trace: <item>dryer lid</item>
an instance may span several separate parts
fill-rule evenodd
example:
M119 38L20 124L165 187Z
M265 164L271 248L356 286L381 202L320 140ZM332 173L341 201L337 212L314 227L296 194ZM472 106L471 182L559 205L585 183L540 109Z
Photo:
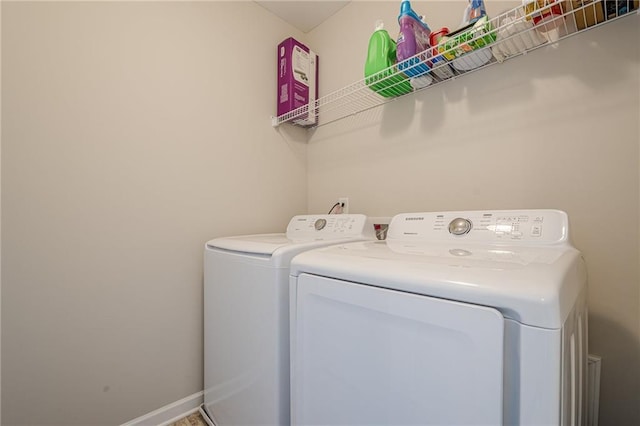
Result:
M298 276L307 273L358 283L498 308L505 317L530 325L548 328L560 328L577 300L584 295L586 287L586 272L581 255L568 241L568 226L565 213L554 211L538 211L539 215L523 214L479 216L463 212L448 214L428 213L396 216L392 219L386 242L366 242L343 244L303 253L295 258L291 266L291 276ZM469 217L492 218L493 222L474 228L461 235L451 234L443 220L435 220L440 216L446 218ZM398 220L402 220L401 233L398 229ZM512 234L506 234L507 225ZM508 225L503 218L512 220ZM534 240L523 238L525 234Z

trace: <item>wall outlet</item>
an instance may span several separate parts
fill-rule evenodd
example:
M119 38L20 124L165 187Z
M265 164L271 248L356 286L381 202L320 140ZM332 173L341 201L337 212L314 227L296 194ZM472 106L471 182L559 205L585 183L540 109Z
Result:
M340 197L342 198L338 198L338 203L340 203L340 207L337 208L338 212L342 214L348 214L349 212L349 199L346 197Z

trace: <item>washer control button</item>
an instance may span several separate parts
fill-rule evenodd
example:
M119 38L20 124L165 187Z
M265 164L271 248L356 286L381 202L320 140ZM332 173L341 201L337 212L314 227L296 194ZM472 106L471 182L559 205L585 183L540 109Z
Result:
M315 221L314 225L315 229L319 231L323 229L326 226L327 222L325 219L319 219Z
M451 221L448 228L450 233L454 235L462 235L467 233L472 229L472 224L470 220L462 218L456 218Z

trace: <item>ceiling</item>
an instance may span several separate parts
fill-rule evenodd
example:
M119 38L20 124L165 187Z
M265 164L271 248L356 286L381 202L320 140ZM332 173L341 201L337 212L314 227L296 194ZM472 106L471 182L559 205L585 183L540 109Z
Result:
M336 1L330 0L320 1L308 0L286 1L256 1L256 3L263 7L298 29L305 33L307 33L325 20L347 5L351 1Z

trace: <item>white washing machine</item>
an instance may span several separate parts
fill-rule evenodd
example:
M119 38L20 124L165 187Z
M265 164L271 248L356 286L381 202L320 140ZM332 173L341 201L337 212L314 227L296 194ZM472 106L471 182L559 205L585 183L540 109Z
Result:
M237 425L290 425L289 382L289 268L291 259L300 252L331 244L375 238L374 223L365 216L357 214L296 216L292 218L285 233L252 235L214 239L206 243L204 254L204 339L205 343L204 414L218 426Z
M401 214L392 218L386 241L343 244L309 251L295 257L290 268L292 425L582 425L585 421L587 336L586 269L580 253L569 243L567 214L556 210L515 210Z

